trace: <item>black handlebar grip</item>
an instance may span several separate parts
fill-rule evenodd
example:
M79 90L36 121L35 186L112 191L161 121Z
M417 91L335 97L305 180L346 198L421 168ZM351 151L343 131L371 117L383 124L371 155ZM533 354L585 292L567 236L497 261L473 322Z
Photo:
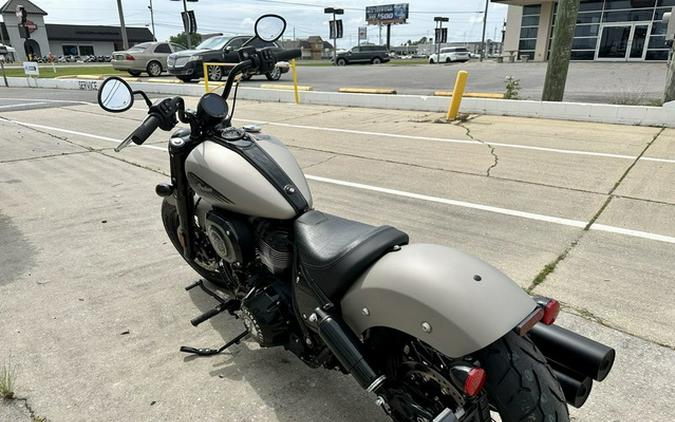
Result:
M285 61L290 60L294 58L298 58L302 56L302 51L299 49L288 49L290 50L285 50L276 54L276 56L277 60L281 61Z
M132 140L135 144L140 145L144 143L154 132L158 128L160 124L160 119L153 115L149 115L141 124L130 136Z

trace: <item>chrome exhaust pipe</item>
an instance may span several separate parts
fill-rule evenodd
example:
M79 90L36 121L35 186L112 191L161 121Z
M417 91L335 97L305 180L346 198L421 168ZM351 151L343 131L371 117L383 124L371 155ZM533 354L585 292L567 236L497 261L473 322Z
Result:
M581 408L589 396L592 388L593 382L590 377L584 377L578 374L576 374L566 368L558 367L555 363L552 367L552 371L561 386L566 402L570 405L576 408Z
M612 369L615 357L615 350L607 346L556 325L545 325L538 322L528 333L531 339L547 359L569 369L565 373L577 373L584 377L588 377L600 381L604 380Z

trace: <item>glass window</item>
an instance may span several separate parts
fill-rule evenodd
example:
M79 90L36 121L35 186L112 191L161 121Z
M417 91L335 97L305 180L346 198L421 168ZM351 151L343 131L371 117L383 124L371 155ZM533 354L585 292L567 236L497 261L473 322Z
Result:
M587 1L581 1L580 5L579 6L579 11L602 10L604 0L589 0Z
M537 36L538 28L522 28L520 34L520 38L526 39L529 38L536 38Z
M672 9L672 7L667 7L669 8L657 8L655 13L654 20L655 21L661 21L664 13L666 12L670 12Z
M578 25L575 30L575 32L574 36L576 37L597 36L598 34L599 29L599 25Z
M652 34L663 35L666 33L667 24L660 22L653 22L651 32Z
M648 60L667 60L668 58L668 50L648 50L645 59Z
M174 52L177 52L185 50L186 48L178 44L172 43L171 44L172 49L173 47Z
M249 44L252 45L258 49L269 47L276 47L273 43L261 40L261 39L256 38Z
M534 56L534 52L532 51L527 51L529 52L524 51L520 51L518 54L518 58L528 57L531 60L533 60Z
M168 44L164 43L161 43L156 46L154 51L155 53L159 53L170 54L171 52L171 50Z
M596 47L597 42L597 38L593 37L594 38L574 38L572 46L572 49L595 49Z
M660 6L675 6L675 0L658 0L657 5Z
M519 50L534 50L536 45L536 40L521 40L519 43Z
M523 16L532 15L540 15L541 5L529 5L523 7Z
M537 26L539 22L539 15L534 15L536 16L523 16L521 23L521 26Z
M63 45L62 47L64 56L71 55L78 55L78 50L77 46L73 45Z
M230 38L226 37L213 37L205 40L200 43L195 49L202 50L213 50L222 49Z
M594 50L590 51L573 51L575 50L571 51L571 59L574 60L593 60L595 56L595 52Z
M626 9L643 8L654 7L656 0L607 0L605 4L605 9Z
M666 44L665 37L663 36L656 36L652 35L649 39L648 48L652 49L653 48L668 48L670 47Z
M85 56L94 55L94 50L93 46L81 46L80 45L79 50L81 56Z
M608 22L616 22L639 21L652 21L653 11L654 10L651 9L647 10L634 10L626 11L608 12L604 14L603 21Z
M579 13L577 16L577 24L582 23L580 24L589 23L599 23L601 18L601 13L599 12L593 12L591 13Z
M360 47L353 47L350 51L353 53L359 53L360 51Z
M229 41L226 45L234 50L240 49L246 40L247 42L247 38L243 37L237 37L239 38L234 38Z

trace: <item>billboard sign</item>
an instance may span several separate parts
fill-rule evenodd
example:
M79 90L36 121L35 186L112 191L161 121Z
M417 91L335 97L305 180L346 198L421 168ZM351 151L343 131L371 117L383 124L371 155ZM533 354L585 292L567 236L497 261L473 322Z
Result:
M409 16L409 3L402 3L400 4L394 4L371 6L366 7L366 21L370 24L399 24L406 23Z

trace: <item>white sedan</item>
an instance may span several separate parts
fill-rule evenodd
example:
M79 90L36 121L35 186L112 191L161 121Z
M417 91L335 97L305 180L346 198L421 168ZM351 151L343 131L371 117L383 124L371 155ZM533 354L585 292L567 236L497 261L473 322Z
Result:
M430 64L437 63L464 62L470 60L470 54L466 47L445 47L440 49L440 53L437 54L435 53L430 56L428 60Z

